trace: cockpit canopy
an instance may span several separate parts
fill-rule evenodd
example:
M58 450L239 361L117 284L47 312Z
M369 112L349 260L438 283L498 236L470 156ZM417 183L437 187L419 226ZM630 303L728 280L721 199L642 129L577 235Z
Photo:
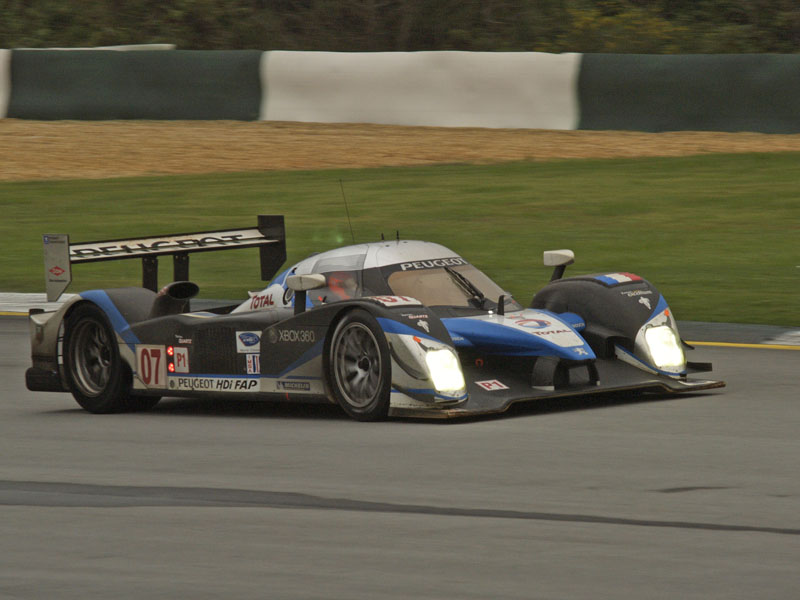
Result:
M371 245L353 246L354 253L342 253L342 249L334 254L325 253L306 260L313 262L307 270L311 273L324 274L327 286L309 292L310 302L315 305L374 295L392 295L412 297L429 306L448 306L489 310L496 309L499 296L505 295L506 310L522 309L506 292L481 271L447 249L437 245L431 245L451 255L382 264L370 256ZM383 258L394 258L384 254Z

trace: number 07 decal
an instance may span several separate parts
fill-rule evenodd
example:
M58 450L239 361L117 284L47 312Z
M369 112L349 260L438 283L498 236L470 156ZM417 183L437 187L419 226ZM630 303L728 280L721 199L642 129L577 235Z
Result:
M136 361L138 377L148 388L166 388L166 358L164 346L150 345L136 345Z

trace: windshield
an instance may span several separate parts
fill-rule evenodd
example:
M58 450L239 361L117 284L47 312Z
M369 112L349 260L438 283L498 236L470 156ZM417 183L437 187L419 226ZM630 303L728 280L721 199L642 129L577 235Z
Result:
M429 306L450 306L489 309L495 310L500 295L506 294L505 304L506 310L518 310L522 308L514 300L486 275L472 265L462 263L462 265L431 268L422 268L407 270L396 270L388 274L387 281L394 295L412 297Z

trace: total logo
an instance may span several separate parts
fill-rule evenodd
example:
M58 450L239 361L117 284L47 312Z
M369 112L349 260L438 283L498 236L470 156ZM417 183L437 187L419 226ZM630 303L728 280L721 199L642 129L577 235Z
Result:
M537 329L542 329L548 327L552 324L551 322L546 320L540 319L517 318L512 321L514 325L526 328Z
M65 273L64 269L58 266L55 266L48 270L51 274L57 277L60 276Z
M252 297L250 301L250 309L252 310L274 306L273 294L269 294L257 295Z

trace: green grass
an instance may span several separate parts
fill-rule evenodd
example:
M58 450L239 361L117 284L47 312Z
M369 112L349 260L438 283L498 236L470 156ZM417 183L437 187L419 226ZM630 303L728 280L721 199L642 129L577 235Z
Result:
M426 167L132 178L94 181L26 182L0 184L2 250L1 291L44 291L41 233L69 233L73 242L254 225L257 213L286 215L289 262L351 241L339 181L344 181L356 242L378 240L381 234L440 242L465 256L527 304L533 292L548 281L550 272L541 265L542 249L572 248L578 258L567 274L622 270L635 272L653 281L667 298L679 319L710 321L800 325L800 154L756 154L666 158L532 162L484 166L456 165ZM246 250L192 256L192 279L200 284L205 297L244 297L247 289L259 289L256 251ZM138 260L75 266L71 290L136 284L141 280ZM171 261L162 259L161 282L171 276Z

